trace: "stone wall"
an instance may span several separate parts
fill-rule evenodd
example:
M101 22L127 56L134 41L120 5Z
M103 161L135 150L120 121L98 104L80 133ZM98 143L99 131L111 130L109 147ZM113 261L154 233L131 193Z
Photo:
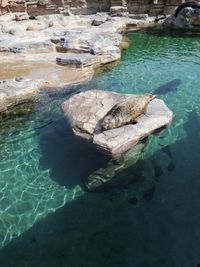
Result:
M136 13L134 14L143 13L147 13L152 15L156 15L162 12L170 14L174 8L182 2L182 0L0 0L0 14L4 14L8 12L22 12L27 11L31 15L37 15L59 13L63 13L70 11L74 14L93 14L97 12L104 12L109 11L111 6L118 5L122 5L127 4L128 10L131 13Z

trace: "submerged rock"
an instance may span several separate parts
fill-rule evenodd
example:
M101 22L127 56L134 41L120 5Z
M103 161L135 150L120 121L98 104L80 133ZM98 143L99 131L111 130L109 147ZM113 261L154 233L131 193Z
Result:
M90 174L84 182L86 187L89 191L95 191L108 186L112 186L124 185L128 184L133 181L133 180L139 178L132 175L127 175L126 171L130 168L131 168L132 173L133 171L137 172L138 167L136 163L141 159L142 152L146 144L140 143L139 144L135 146L127 152L121 157L116 161L110 160L105 168L101 168Z
M136 124L130 124L117 128L105 131L101 128L101 123L106 114L113 108L113 106L127 99L137 97L137 95L121 94L99 90L90 90L92 91L83 92L73 96L63 103L62 107L66 117L70 120L74 133L83 138L91 140L100 149L110 154L115 158L120 156L123 153L141 141L144 138L161 128L168 126L172 120L173 114L165 104L163 100L155 99L150 102L147 107L146 113L138 118Z

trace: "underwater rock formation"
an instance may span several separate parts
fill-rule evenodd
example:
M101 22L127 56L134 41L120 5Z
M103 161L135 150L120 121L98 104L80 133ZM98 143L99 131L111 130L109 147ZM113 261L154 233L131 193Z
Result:
M139 143L128 151L117 160L110 160L107 165L106 167L98 169L88 176L84 182L84 183L86 187L89 191L95 191L103 188L108 186L112 186L124 185L128 184L133 181L133 180L139 178L132 175L127 175L127 171L130 167L132 171L133 172L137 172L138 166L140 161L142 157L142 153L145 146L145 143Z
M66 117L70 120L74 133L82 138L91 140L100 149L108 153L113 157L116 158L138 143L143 139L153 133L158 129L167 127L172 120L173 114L165 104L163 100L155 99L150 102L147 107L146 113L136 119L138 123L130 124L124 126L106 131L102 129L101 124L102 120L108 112L115 105L127 99L133 98L137 95L121 94L99 90L91 90L89 91L80 93L73 96L61 105Z
M189 1L180 5L174 12L174 13L165 20L165 24L168 26L176 28L192 29L196 29L199 30L200 28L200 1Z

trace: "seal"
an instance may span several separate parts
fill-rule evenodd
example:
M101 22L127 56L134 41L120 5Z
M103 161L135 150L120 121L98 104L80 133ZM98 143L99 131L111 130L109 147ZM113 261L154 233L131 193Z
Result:
M108 112L102 120L101 125L103 129L107 130L117 128L127 124L130 124L135 122L136 118L145 113L147 106L151 100L153 100L156 96L157 95L148 94L144 94L146 95L141 95L136 97L132 97L127 99L124 101L113 106L111 110L109 111Z

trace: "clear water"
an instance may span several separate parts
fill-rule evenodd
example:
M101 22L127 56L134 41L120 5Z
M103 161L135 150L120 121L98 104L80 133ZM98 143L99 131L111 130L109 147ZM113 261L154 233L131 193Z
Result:
M122 174L137 177L133 183L129 185L94 194L84 192L82 180L99 168L106 166L108 159L73 135L60 109L60 104L71 95L68 91L50 95L33 106L29 114L4 118L0 124L0 205L0 244L2 248L0 255L2 266L128 266L159 266L180 267L197 266L200 262L200 217L199 213L200 201L199 195L200 191L200 103L200 36L196 34L190 35L169 34L160 29L150 29L130 34L131 46L123 53L121 62L118 66L96 75L88 85L77 88L81 90L96 88L126 93L140 93L153 92L157 87L175 79L182 80L177 90L160 96L174 112L174 120L170 128L159 137L155 136L150 138L137 171L130 168Z

